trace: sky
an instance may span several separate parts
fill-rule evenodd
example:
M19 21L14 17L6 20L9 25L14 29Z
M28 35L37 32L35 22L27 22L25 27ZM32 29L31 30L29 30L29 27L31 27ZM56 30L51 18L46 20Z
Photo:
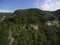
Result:
M13 12L18 9L25 9L34 8L38 8L42 10L53 11L59 9L60 9L60 0L0 0L0 12Z

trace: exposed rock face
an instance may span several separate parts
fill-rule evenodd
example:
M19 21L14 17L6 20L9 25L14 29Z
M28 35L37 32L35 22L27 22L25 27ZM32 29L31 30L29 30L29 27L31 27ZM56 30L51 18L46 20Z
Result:
M38 30L38 25L36 24L37 25L32 24L26 25L26 24L22 27L25 29L29 29L27 28L31 27L36 30Z
M59 21L55 20L53 21L48 21L44 24L49 25L54 25L59 26Z
M12 45L14 38L12 36L12 32L10 28L9 30L9 34L8 38L10 41L10 45Z
M0 21L0 22L4 20L6 16L3 16L1 20Z
M38 25L36 25L30 24L31 27L33 27L33 29L38 30Z

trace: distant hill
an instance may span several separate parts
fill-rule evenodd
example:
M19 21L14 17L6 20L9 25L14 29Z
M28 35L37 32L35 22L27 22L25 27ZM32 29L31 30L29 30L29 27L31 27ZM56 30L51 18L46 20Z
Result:
M0 13L0 19L4 16L6 16L6 18L12 15L14 13Z
M0 13L0 16L5 16L7 17L3 20L4 19L0 18L4 21L0 21L0 45L60 45L60 24L59 26L55 25L57 21L57 23L60 23L60 10L52 11L45 11L35 8L31 8L31 9L17 10L13 13ZM52 24L53 23L54 25L49 25ZM46 25L47 23L48 25Z

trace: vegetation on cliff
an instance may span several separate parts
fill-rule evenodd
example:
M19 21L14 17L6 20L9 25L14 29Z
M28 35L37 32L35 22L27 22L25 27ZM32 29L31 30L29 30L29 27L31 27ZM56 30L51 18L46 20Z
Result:
M49 21L58 20L56 21L60 22L60 15L59 17L60 13L60 10L54 11L43 11L39 9L33 8L32 9L18 10L15 11L12 15L7 18L6 18L1 22L0 23L0 45L60 45L60 26L52 25L46 25L45 22ZM11 39L7 38L9 37L9 28L11 32ZM13 38L13 41L10 40ZM13 42L12 43L12 44L9 43Z

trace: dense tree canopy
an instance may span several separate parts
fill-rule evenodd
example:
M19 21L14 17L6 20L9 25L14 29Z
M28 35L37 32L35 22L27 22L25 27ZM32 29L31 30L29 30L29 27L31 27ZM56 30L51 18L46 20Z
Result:
M15 11L12 15L13 16L8 16L10 17L6 18L1 22L0 23L0 45L11 45L9 44L14 45L60 45L60 26L53 25L49 25L51 26L45 24L46 21L58 20L60 23L60 16L59 18L60 12L59 14L60 10L54 11L55 12L50 11L52 12L48 11L43 11L39 9L32 8L32 9L18 10ZM9 36L10 34L10 39L8 38ZM11 33L9 31L10 29ZM12 44L11 41L11 39L12 40ZM12 39L13 38L13 41Z

